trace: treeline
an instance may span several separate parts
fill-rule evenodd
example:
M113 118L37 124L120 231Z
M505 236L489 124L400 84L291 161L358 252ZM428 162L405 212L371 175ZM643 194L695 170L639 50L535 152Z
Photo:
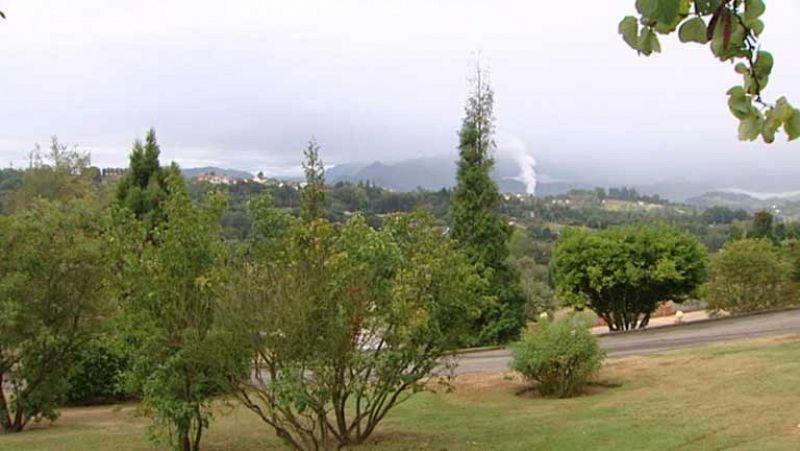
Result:
M659 303L704 297L712 308L736 313L795 303L800 261L794 225L775 222L771 214L761 211L748 223L740 212L720 209L699 213L673 208L621 212L571 206L551 198L503 197L492 180L492 90L478 81L459 133L458 186L452 191L395 193L367 184L325 184L324 166L314 140L305 149L306 184L302 187L242 184L219 187L187 182L176 165L163 166L154 130L132 146L128 171L114 183L102 178L85 153L53 141L48 152L32 151L28 170L3 170L0 228L0 374L0 429L18 433L33 422L56 419L59 405L138 398L141 412L152 419L157 445L189 451L199 449L215 398L234 397L294 449L331 449L363 443L394 406L452 368L444 359L460 347L517 341L527 322L563 306L594 310L614 331L646 326ZM526 337L514 359L527 378L546 380L555 373L564 385L552 386L552 395L573 395L602 360L591 335L573 332L578 325L568 322ZM556 371L565 355L578 353L588 364ZM709 236L722 250L708 261ZM541 360L548 362L544 373L531 366Z
M209 426L211 401L218 395L233 396L259 416L288 444L299 449L331 448L364 441L393 406L436 374L442 356L480 334L480 315L493 302L481 271L434 217L424 213L386 215L377 229L358 213L340 223L327 219L324 181L313 168L310 182L301 192L300 218L274 205L268 192L252 197L245 205L251 232L243 239L225 239L221 224L230 204L226 194L208 192L195 201L176 165L161 167L154 131L131 151L129 171L115 186L101 186L88 169L88 155L56 144L22 175L7 214L0 216L0 308L0 375L4 381L0 395L0 426L4 432L19 432L33 422L56 419L59 404L138 398L142 412L152 418L162 445L185 450L199 449L204 430ZM351 399L359 405L351 412Z
M518 274L507 263L510 224L498 211L502 198L490 178L492 97L488 86L478 84L467 110L460 136L459 185L449 206L453 220L447 224L429 212L390 213L391 204L375 207L379 224L372 225L363 214L343 209L341 218L329 213L331 206L357 207L377 198L371 185L341 185L333 192L326 185L318 146L313 140L305 150L306 185L298 191L300 209L288 205L298 197L275 200L269 191L247 194L234 202L247 221L247 233L232 234L223 232L235 194L189 187L176 164L163 167L154 130L134 143L127 172L113 185L91 167L88 154L53 141L49 153L33 152L30 165L13 184L0 219L0 380L0 427L4 433L21 431L34 422L56 419L60 404L138 398L141 413L151 418L155 445L188 451L199 449L205 429L211 425L211 404L220 396L232 397L256 415L289 446L296 449L336 449L364 442L393 407L441 376L446 384L451 367L444 358L461 346L505 342L518 338L527 319Z
M338 182L334 184L325 186L327 219L336 222L343 222L356 213L362 214L371 225L379 226L382 216L398 212L408 213L416 211L425 211L441 221L447 220L452 190L400 192L391 191L367 182ZM301 206L300 188L296 184L280 183L265 185L254 182L245 182L229 185L217 186L190 180L189 185L193 198L200 199L207 193L221 191L227 194L230 200L230 211L225 214L222 219L225 236L232 238L246 238L250 233L252 225L248 219L246 210L248 201L261 195L269 195L274 206L296 216L300 216Z

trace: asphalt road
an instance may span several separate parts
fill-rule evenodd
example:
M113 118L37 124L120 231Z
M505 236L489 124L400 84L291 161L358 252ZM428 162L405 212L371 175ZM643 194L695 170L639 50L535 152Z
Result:
M669 326L640 331L606 334L599 337L600 344L610 358L637 355L642 355L675 349L691 347L734 340L800 333L800 309L741 317L732 317L715 320L688 323L677 326ZM456 370L457 374L500 372L508 370L509 352L504 349L469 353L462 355Z

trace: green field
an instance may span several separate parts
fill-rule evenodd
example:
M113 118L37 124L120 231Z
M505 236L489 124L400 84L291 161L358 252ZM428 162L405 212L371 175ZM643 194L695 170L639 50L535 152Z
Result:
M544 400L507 374L461 376L454 394L421 394L392 412L370 442L360 450L520 450L723 449L800 450L800 335L688 350L647 357L610 360L586 396L564 400ZM14 435L0 436L0 450L140 450L153 449L146 439L146 422L135 415L135 405L65 409L57 422ZM250 412L220 403L219 411L204 441L206 450L248 450L283 449L279 442Z

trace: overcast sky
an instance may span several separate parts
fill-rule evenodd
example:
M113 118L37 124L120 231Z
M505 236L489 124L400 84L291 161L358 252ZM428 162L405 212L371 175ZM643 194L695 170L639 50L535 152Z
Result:
M76 0L68 1L0 0L8 19L0 22L0 161L21 164L34 143L46 144L50 135L91 150L95 165L125 166L130 144L155 125L165 161L175 159L184 166L213 165L271 172L298 164L305 141L313 134L321 144L325 162L382 161L455 153L456 137L477 52L492 74L500 149L523 149L541 161L646 180L678 174L694 177L746 169L761 177L800 171L800 143L746 144L736 141L736 122L727 109L725 91L739 80L731 66L715 61L706 47L679 44L676 37L661 40L665 53L650 58L638 57L617 35L618 20L633 11L634 0L549 2L525 0L290 0L216 1ZM784 95L800 106L800 54L797 50L800 1L769 0L763 45L777 57L766 98Z

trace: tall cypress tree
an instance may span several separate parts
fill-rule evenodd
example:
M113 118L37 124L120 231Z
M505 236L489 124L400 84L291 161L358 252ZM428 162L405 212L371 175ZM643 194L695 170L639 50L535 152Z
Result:
M319 155L319 145L313 137L304 151L305 160L303 164L306 180L306 184L303 188L301 193L302 207L302 215L304 220L309 221L321 218L325 218L326 215L324 186L325 182L325 171L323 163Z
M509 252L507 246L512 230L507 220L499 212L502 202L502 197L490 174L494 165L493 152L495 148L493 117L494 94L479 66L465 110L465 115L459 135L459 147L460 155L457 172L457 185L453 194L451 210L452 226L451 231L453 239L457 241L474 263L481 267L489 283L487 294L496 300L482 314L475 325L474 344L498 343L507 341L518 336L525 322L524 299L519 282L519 275L506 263Z

